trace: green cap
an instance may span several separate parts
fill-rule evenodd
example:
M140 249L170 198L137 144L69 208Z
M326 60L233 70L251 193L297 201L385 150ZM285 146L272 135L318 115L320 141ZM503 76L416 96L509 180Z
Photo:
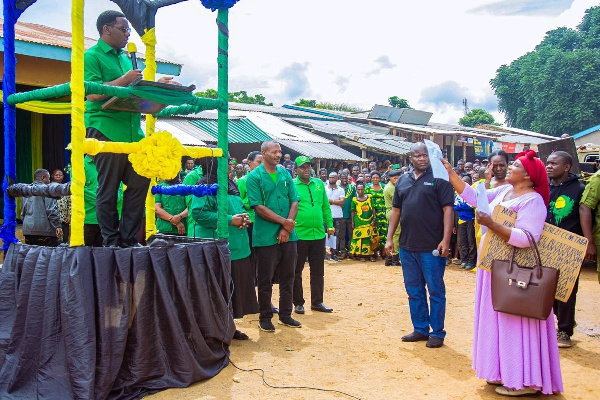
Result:
M296 168L306 163L310 163L311 161L309 157L307 156L300 156L295 159Z
M390 166L390 170L398 170L400 169L400 165L399 164L395 164Z

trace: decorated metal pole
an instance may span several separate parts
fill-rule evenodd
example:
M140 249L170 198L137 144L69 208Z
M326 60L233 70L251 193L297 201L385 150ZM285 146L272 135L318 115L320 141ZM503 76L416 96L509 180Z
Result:
M229 36L228 25L228 9L219 9L217 18L218 34L218 97L221 103L218 112L218 147L222 150L223 156L218 159L217 179L219 187L217 195L218 209L218 215L217 232L218 238L228 238L228 221L227 217L228 207L227 199L228 181L228 77L228 40Z
M84 166L84 151L85 132L84 113L85 109L84 66L84 33L83 29L84 21L84 0L72 0L72 43L71 66L71 80L70 84L72 96L71 104L72 108L71 115L72 179L71 191L72 196L71 235L70 246L84 246L84 237L83 233L85 213L84 198L85 175Z
M8 196L5 189L11 184L16 182L16 109L14 105L9 105L7 100L9 95L16 92L16 75L15 38L15 25L20 13L16 10L14 0L10 1L4 1L4 16L3 33L4 55L3 97L4 117L4 174L2 188L4 196L3 217L3 224L0 232L4 251L8 250L10 244L18 242L15 236L16 228L16 204L15 199Z

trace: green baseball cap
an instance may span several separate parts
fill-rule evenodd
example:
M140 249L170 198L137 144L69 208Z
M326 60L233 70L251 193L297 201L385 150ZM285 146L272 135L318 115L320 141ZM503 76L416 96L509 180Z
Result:
M295 159L296 168L306 163L310 163L311 161L309 157L307 156L300 156Z

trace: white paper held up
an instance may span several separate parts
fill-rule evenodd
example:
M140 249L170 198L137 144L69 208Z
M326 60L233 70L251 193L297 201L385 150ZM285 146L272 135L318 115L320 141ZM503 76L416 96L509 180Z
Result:
M491 216L491 212L489 203L485 186L484 182L479 182L476 187L477 212L478 211L482 212Z
M336 236L332 235L330 235L326 240L326 247L333 248L331 249L336 249L337 245L337 240Z
M441 161L443 154L438 144L435 143L429 140L425 139L424 142L427 148L427 149L434 178L439 178L444 180L449 181L449 176L448 172Z

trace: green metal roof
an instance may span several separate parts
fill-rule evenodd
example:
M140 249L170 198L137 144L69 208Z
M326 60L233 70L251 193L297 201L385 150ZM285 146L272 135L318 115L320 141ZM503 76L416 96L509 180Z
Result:
M264 141L273 140L269 135L259 128L249 120L244 118L239 120L229 120L228 136L230 143L259 143ZM197 119L191 119L187 122L202 130L215 138L218 138L218 124L217 120Z

